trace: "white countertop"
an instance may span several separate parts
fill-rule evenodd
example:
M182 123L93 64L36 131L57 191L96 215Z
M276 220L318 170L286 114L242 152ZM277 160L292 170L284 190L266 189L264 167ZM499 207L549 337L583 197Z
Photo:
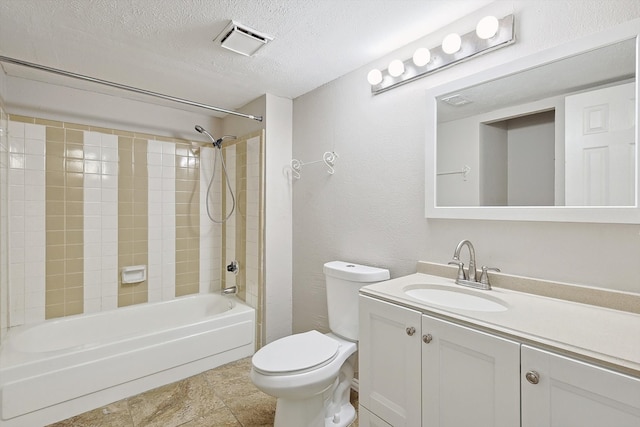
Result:
M546 297L494 287L487 291L473 289L457 285L452 279L420 273L410 275L363 287L360 294L379 298L443 318L477 326L481 329L514 339L524 343L528 343L600 364L631 375L640 376L640 315L633 313ZM509 307L506 311L492 312L462 310L434 305L408 296L402 291L406 287L419 284L434 285L448 287L468 293L498 299Z

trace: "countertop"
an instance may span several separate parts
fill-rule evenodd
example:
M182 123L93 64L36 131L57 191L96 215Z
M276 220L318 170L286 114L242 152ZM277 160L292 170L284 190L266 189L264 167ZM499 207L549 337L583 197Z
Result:
M421 273L417 273L366 286L360 289L361 294L392 302L434 316L459 323L569 356L574 357L640 378L640 314L542 296L495 287L487 291L473 289L457 285L453 279ZM505 311L489 312L462 310L430 304L407 295L402 291L406 287L418 284L438 285L485 297L496 298L509 306Z

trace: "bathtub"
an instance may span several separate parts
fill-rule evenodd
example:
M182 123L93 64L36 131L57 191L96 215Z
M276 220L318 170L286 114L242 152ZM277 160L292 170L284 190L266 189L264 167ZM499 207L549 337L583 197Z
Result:
M38 324L11 328L0 348L0 427L43 426L171 382L176 381L253 354L255 331L255 310L236 298L214 294L199 294L162 302L137 305L93 314L72 316L43 322Z

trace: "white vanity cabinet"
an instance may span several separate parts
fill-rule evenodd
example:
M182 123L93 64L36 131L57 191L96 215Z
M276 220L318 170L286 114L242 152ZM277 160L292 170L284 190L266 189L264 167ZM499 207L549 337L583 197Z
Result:
M528 346L522 344L522 379L521 383L522 403L522 427L538 427L542 426L561 427L599 427L603 426L632 427L640 427L640 379L622 374L563 356Z
M422 319L422 427L453 427L466 426L511 427L519 425L520 421L520 347L518 343L452 323L424 315Z
M392 426L424 426L455 427L468 425L513 427L520 424L520 386L519 379L520 365L519 344L514 342L438 319L422 315L421 312L361 295L360 302L359 373L359 401L362 407L360 426L380 425L380 419ZM376 424L369 421L376 418Z
M421 312L367 297L359 296L359 381L360 427L384 426L383 421L394 427L405 426L421 426ZM374 414L369 415L366 410Z
M359 380L360 426L365 427L437 427L483 426L526 427L640 427L640 379L494 335L465 326L426 315L420 311L360 294Z

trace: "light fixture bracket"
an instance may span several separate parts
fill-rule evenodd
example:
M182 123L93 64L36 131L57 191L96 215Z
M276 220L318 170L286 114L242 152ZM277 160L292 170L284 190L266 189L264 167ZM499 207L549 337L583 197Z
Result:
M489 39L482 39L477 36L475 29L461 36L462 41L461 48L456 52L452 54L445 53L440 46L429 49L431 53L431 59L425 66L416 66L411 57L403 62L405 70L400 76L394 77L389 74L388 70L381 70L382 76L382 80L379 84L371 85L371 91L374 95L379 94L398 86L412 81L469 59L471 58L511 44L515 42L514 19L514 15L512 14L499 19L499 27L496 35Z

